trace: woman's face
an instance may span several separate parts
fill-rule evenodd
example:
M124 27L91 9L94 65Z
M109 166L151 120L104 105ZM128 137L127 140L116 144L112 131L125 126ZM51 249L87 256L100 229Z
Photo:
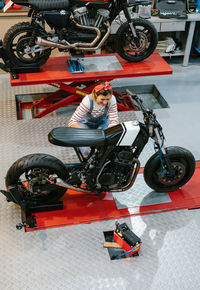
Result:
M97 104L102 106L106 106L108 102L109 102L112 96L111 94L106 95L108 96L100 95L96 96L96 102Z

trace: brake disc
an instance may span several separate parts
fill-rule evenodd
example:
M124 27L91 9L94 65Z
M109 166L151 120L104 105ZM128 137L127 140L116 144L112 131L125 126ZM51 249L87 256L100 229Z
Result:
M173 162L171 163L175 171L175 176L174 178L169 175L168 172L163 176L160 173L158 176L159 181L163 184L168 185L173 185L178 183L184 177L186 172L185 167L182 163L178 162Z

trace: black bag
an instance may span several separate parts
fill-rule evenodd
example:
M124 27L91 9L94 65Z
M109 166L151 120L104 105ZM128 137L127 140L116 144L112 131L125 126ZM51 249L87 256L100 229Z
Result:
M179 0L160 0L158 4L159 17L162 18L172 18L183 19L187 19L186 2Z

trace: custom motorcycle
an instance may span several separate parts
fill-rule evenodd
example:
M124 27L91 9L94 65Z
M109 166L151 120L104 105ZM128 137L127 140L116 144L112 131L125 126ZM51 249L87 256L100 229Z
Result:
M128 4L128 0L61 0L44 0L40 1L36 0L12 0L5 7L4 12L14 3L31 8L27 16L31 17L31 22L23 22L16 24L9 29L5 35L3 41L3 47L11 62L20 66L27 66L29 65L40 66L45 63L50 56L52 49L58 48L61 51L66 51L72 54L83 53L90 53L102 48L109 40L111 33L111 25L119 16L123 10L126 20L124 23L118 21L119 27L114 40L115 46L115 50L121 57L130 62L139 62L150 56L156 48L158 38L156 29L153 24L147 20L138 18L131 19L130 11L128 6L141 4L138 0L132 1L132 4Z
M103 192L122 192L132 187L139 171L140 167L139 157L150 137L154 140L155 154L153 154L147 162L144 168L144 179L149 187L158 192L168 192L173 191L179 188L189 181L193 174L195 169L195 160L191 152L181 147L173 146L164 148L164 137L161 125L159 123L153 110L147 108L139 97L127 90L127 94L131 97L138 108L142 111L144 122L134 121L123 122L104 131L99 129L93 130L65 127L61 127L55 128L49 133L48 138L51 143L58 146L69 147L73 147L78 157L80 162L75 164L65 164L60 160L53 156L45 154L32 154L22 157L13 164L8 171L6 177L6 181L7 193L2 191L7 197L10 191L9 199L16 203L20 203L18 196L20 193L20 199L33 204L38 203L55 202L65 193L67 189L72 189L80 192L101 194ZM90 151L87 157L83 156L79 147L85 147L89 147Z

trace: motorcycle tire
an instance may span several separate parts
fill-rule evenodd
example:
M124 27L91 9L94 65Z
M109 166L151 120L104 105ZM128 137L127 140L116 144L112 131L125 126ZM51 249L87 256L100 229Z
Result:
M132 19L132 22L134 27L136 31L136 33L139 38L139 47L135 44L133 40L133 36L128 22L123 23L119 28L116 35L116 50L119 55L124 59L130 62L139 62L145 59L151 55L154 51L156 48L158 40L158 34L156 29L154 25L150 22L144 19L136 18L137 19Z
M48 59L49 58L51 53L51 49L49 48L41 51L30 53L26 52L27 48L30 48L29 45L30 40L32 36L34 28L29 22L21 22L11 27L7 32L4 37L3 42L3 48L5 51L11 63L16 66L25 66L29 65L30 66L32 64L39 67L45 63Z
M58 159L50 155L42 154L30 154L19 159L10 167L7 173L5 181L7 189L9 190L9 186L17 187L24 200L29 201L30 204L40 204L48 202L54 202L61 198L61 197L66 191L66 189L62 187L56 186L56 178L59 178L65 181L69 176L68 172L64 164ZM22 179L24 175L24 181Z
M172 179L167 173L162 176L163 168L161 168L161 163L158 151L153 155L151 157L147 162L144 168L144 178L147 185L156 191L161 192L168 192L176 190L188 182L193 175L195 168L195 161L194 157L191 152L184 148L176 146L166 147L166 151L169 159L175 170L176 177Z

